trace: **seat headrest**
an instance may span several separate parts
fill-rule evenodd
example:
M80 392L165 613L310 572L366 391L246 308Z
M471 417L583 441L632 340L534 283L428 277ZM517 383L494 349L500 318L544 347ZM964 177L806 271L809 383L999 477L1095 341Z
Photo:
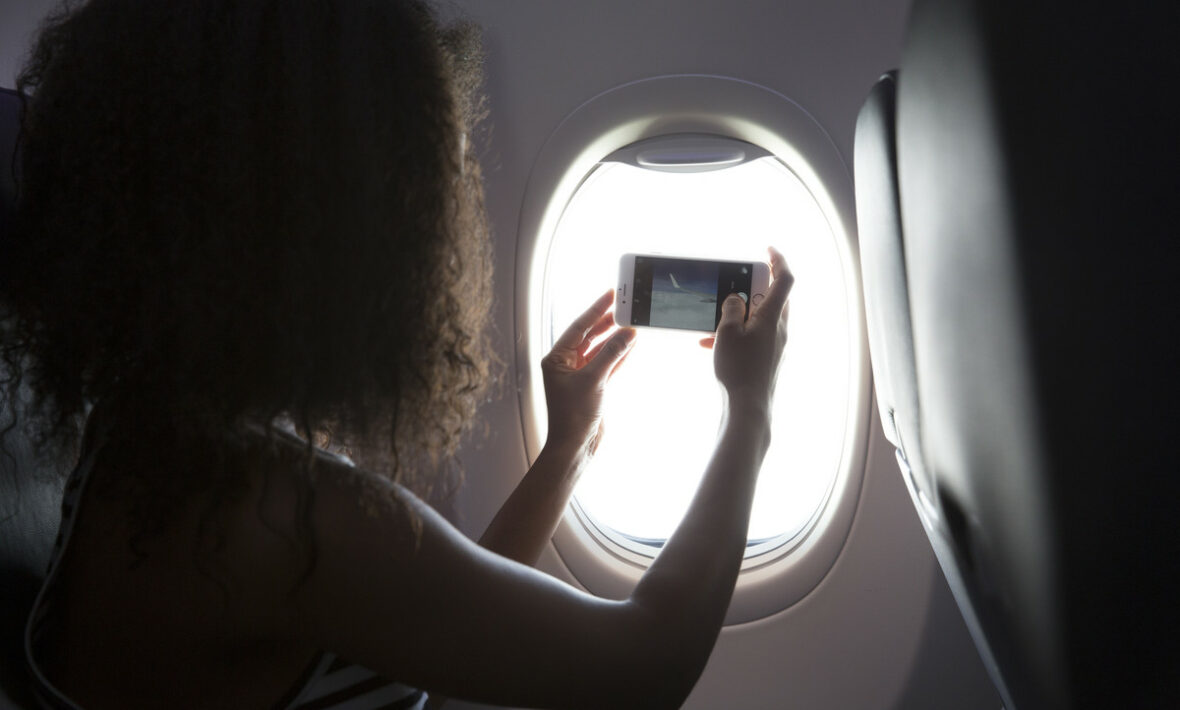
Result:
M16 197L16 144L19 131L22 102L20 95L13 89L0 88L0 244L8 232L12 220Z
M14 419L6 401L0 401L0 441L0 707L33 707L23 656L23 631L25 620L44 575L60 518L61 480L46 476L35 476L36 459L30 442L20 428L7 429ZM16 146L22 107L21 96L13 90L0 88L0 260L12 224L16 198ZM0 378L8 375L0 369Z

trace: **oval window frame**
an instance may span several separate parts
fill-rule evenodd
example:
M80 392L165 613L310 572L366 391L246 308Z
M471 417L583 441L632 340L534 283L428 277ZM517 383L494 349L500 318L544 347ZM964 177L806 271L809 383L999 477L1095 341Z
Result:
M541 149L528 177L520 217L515 268L515 369L525 450L529 461L535 461L545 437L545 403L539 363L547 351L542 338L542 296L548 250L564 209L582 181L605 156L639 141L668 134L697 133L731 137L761 146L786 164L806 186L830 222L844 268L849 312L850 384L843 453L828 497L804 532L777 546L746 556L724 624L751 622L790 607L814 589L832 568L846 540L857 508L867 458L871 408L871 379L860 282L852 177L839 151L823 128L798 104L779 93L744 80L706 75L669 75L630 82L593 97L569 114L555 129ZM565 568L587 590L604 598L627 597L652 559L614 543L572 501L553 536L553 544Z

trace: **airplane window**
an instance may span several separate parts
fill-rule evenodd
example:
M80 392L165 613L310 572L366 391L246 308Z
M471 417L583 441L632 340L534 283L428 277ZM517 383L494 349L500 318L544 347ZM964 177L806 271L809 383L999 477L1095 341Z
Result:
M784 162L750 145L760 157L742 162L723 151L712 153L727 158L703 171L647 169L643 152L634 162L600 162L571 197L553 234L545 264L541 312L546 346L602 291L617 284L619 257L626 252L654 253L736 260L765 260L767 244L782 250L797 280L791 298L788 345L779 374L773 414L773 440L761 474L751 520L747 557L784 544L806 530L822 511L838 471L844 447L851 382L850 306L840 256L831 227L812 193ZM654 556L686 510L714 444L721 413L720 392L712 373L711 353L697 344L701 334L646 328L607 391L604 441L574 494L574 507L593 532L642 555Z

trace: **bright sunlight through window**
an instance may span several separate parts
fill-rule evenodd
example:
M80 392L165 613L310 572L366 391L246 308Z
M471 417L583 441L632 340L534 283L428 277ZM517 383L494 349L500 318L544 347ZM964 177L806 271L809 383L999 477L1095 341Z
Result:
M790 169L775 157L764 157L737 166L706 172L665 173L613 162L600 164L574 193L556 229L547 259L543 301L546 340L549 345L593 299L616 284L619 256L630 251L734 260L765 260L767 244L783 251L797 280L790 299L789 340L779 375L773 414L773 441L760 477L749 533L750 543L785 542L806 529L822 510L841 461L850 383L849 307L839 253L831 228L814 198ZM670 535L684 514L715 443L720 417L720 392L712 372L711 352L698 345L699 334L644 328L631 354L609 385L605 407L605 439L575 492L575 503L602 533L650 555Z

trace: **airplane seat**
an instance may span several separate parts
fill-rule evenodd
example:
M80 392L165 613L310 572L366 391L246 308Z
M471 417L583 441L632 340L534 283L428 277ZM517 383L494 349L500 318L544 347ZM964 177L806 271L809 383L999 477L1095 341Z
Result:
M1180 217L1174 177L1180 151L1171 104L1180 68L1173 35L1180 16L1176 3L1053 3L1042 0L914 0L904 46L897 88L897 170L923 461L951 547L947 561L964 585L958 602L978 623L996 666L1008 710L1117 707L1180 707L1180 528L1177 524L1180 337L1175 333L1180 264L1174 244Z
M913 345L898 183L896 124L897 71L891 71L880 77L871 90L856 120L854 155L854 172L861 270L874 388L885 436L894 445L901 475L952 593L963 612L964 621L980 653L981 660L998 688L1002 688L1001 678L990 648L971 606L964 582L956 564L946 519L939 509L937 490L923 460L919 420L919 403Z
M897 72L893 71L882 76L873 87L857 118L855 137L854 172L858 229L867 326L877 402L886 438L895 446L899 465L918 510L928 519L935 513L933 487L922 461L911 331L896 166L896 98Z
M40 475L29 475L34 469L34 457L31 443L19 428L3 431L14 419L4 400L5 409L0 414L0 563L0 708L33 708L34 702L28 690L27 669L24 658L23 635L25 620L45 574L60 519L61 480ZM15 151L21 104L19 94L9 89L0 89L0 240L0 251L10 228L16 195L15 178Z
M926 496L931 490L921 462L917 423L917 393L914 379L912 345L897 185L895 124L897 75L895 71L883 75L873 87L857 118L854 157L854 172L858 228L869 342L878 405L886 437L895 447L903 472L912 482L909 488Z

